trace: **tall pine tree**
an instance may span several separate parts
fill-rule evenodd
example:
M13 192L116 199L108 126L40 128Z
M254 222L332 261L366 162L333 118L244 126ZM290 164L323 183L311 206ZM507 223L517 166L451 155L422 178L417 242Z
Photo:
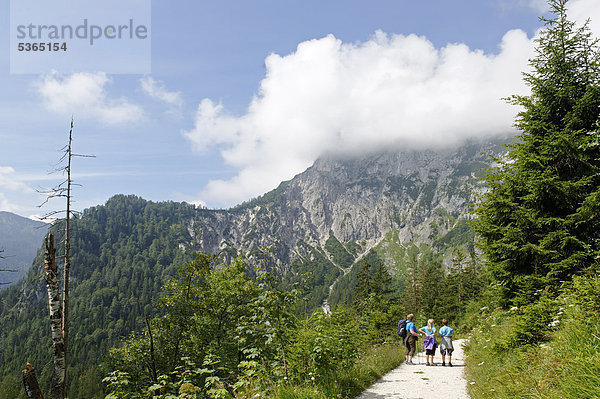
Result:
M518 143L508 146L513 149L505 159L498 159L498 166L490 170L486 179L491 190L485 195L477 209L478 219L474 227L480 238L479 244L487 259L493 279L498 282L504 299L518 303L529 301L538 289L556 286L571 275L586 269L596 262L599 253L600 223L600 147L599 143L600 101L600 56L597 44L586 25L579 27L567 19L567 0L549 0L553 16L549 19L542 19L546 27L537 40L536 57L530 60L531 72L524 74L524 81L532 88L529 96L513 96L510 101L523 109L517 116L515 125L521 132Z

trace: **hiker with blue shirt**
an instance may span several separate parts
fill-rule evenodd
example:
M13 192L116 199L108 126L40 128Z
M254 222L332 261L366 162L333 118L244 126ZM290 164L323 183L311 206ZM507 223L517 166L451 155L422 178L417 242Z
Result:
M406 364L410 365L414 365L412 359L416 350L416 342L418 337L422 335L420 332L418 332L414 323L414 314L408 314L407 317L406 330L407 334L404 340L404 343L406 347Z
M422 327L419 331L425 334L425 339L423 344L426 351L426 366L436 366L433 360L434 360L435 353L437 346L437 342L435 338L435 335L437 331L436 327L434 325L434 319L429 319L426 326Z
M440 329L439 334L441 336L440 351L442 358L442 366L445 366L445 356L448 355L448 366L452 367L451 359L452 359L453 346L452 341L454 336L454 332L452 328L448 326L448 322L447 318L442 320L443 327Z

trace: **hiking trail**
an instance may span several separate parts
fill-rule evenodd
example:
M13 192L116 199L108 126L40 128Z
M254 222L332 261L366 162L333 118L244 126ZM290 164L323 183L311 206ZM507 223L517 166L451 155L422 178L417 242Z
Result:
M454 352L452 358L453 367L441 367L441 356L438 349L433 360L438 366L426 366L424 352L414 356L413 361L416 365L408 365L404 363L384 376L360 395L357 399L464 399L468 399L467 388L467 382L464 376L465 355L462 346L467 341L463 339L453 340ZM422 338L416 345L422 345ZM405 350L402 346L398 350Z

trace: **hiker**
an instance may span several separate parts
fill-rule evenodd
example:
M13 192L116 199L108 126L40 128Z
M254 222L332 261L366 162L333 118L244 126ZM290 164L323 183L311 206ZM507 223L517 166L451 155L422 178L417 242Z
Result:
M437 346L437 342L434 335L438 332L434 324L434 319L429 319L427 322L427 326L422 327L418 330L425 334L425 339L423 344L426 351L426 366L435 366L437 365L433 362Z
M451 362L452 358L453 346L452 341L454 336L454 332L452 328L448 326L448 322L447 318L442 320L443 327L440 329L439 334L441 336L440 351L442 358L442 366L445 366L445 356L448 355L448 366L453 367Z
M406 347L406 364L410 365L414 365L412 359L416 350L416 342L418 337L422 335L416 328L414 322L414 314L407 315L406 332L407 332L406 337L404 340L404 343Z

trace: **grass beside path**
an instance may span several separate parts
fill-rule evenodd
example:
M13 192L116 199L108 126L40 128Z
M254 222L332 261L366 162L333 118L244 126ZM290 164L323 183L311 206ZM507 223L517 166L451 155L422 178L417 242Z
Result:
M359 359L353 367L328 375L309 385L300 386L292 385L283 385L276 390L271 398L278 399L315 399L336 398L351 399L356 397L389 371L395 368L404 361L404 349L400 343L392 343L372 347Z
M586 302L594 295L600 300L600 293L584 296L578 295L566 295L555 299L556 305L547 333L535 342L522 345L507 346L521 326L522 314L520 309L485 311L478 316L479 323L473 331L467 349L467 373L469 381L469 391L473 399L494 398L600 398L600 322L599 317L600 309L595 302L586 311ZM598 292L598 277L593 289Z

